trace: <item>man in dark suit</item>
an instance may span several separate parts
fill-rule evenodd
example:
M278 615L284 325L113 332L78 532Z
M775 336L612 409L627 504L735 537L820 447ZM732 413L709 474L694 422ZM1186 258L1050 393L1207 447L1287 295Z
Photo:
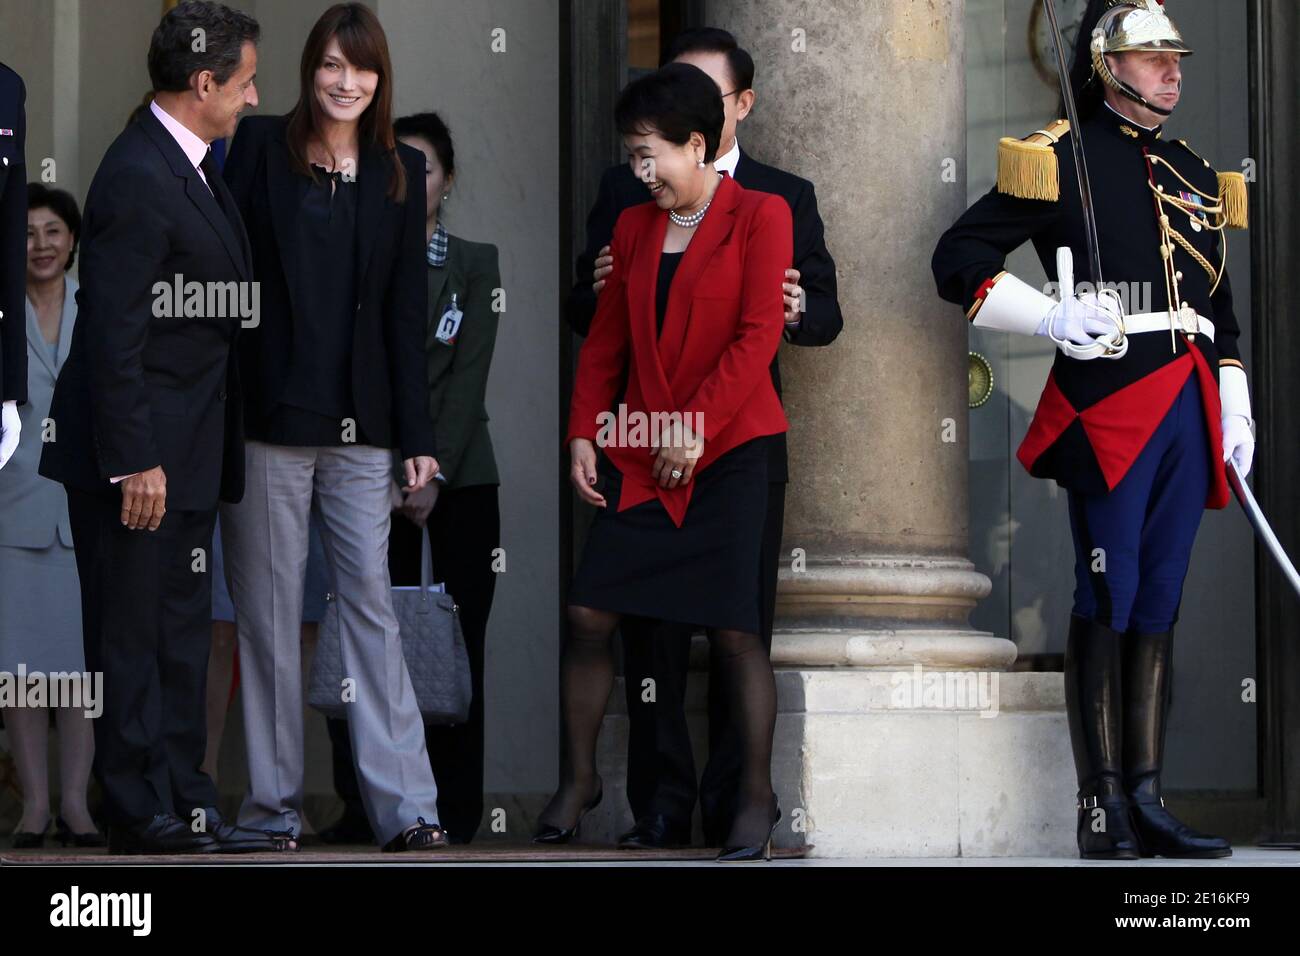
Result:
M697 796L696 777L684 707L692 628L628 618L624 622L624 673L629 715L628 796L637 825L619 841L628 848L669 846L690 843L690 823ZM790 207L794 225L794 267L786 272L786 341L801 346L830 345L842 328L834 263L827 249L812 182L759 162L740 149L735 130L754 105L753 60L727 31L705 27L679 33L666 52L665 61L685 61L709 74L722 90L725 120L715 168L734 177L743 188L781 195ZM651 200L646 186L627 163L605 170L596 203L587 217L587 244L575 267L576 281L568 302L569 323L577 334L586 335L595 312L597 295L611 267L608 244L621 211ZM721 845L730 828L740 764L739 744L727 730L727 707L720 681L711 673L709 688L709 759L698 788L706 844ZM762 636L770 652L788 468L785 434L769 438L769 496L764 528L760 591ZM770 373L779 396L781 391L778 359L773 360ZM653 679L654 695L645 695L645 679Z
M4 64L0 64L0 469L18 446L20 427L17 406L27 401L27 358L24 303L26 272L26 184L24 154L25 132L25 87L20 77Z
M218 812L216 787L201 769L205 747L205 684L211 626L211 589L208 560L218 499L239 500L244 479L239 382L231 356L240 322L255 320L237 305L250 300L251 263L242 223L212 159L209 143L232 133L240 110L255 104L257 21L217 4L188 0L165 15L152 37L148 62L155 100L114 140L92 181L85 208L78 315L69 356L57 383L51 409L56 433L43 452L40 472L65 485L80 577L87 667L104 675L104 712L96 724L95 772L105 794L110 853L245 851L290 846L279 836L228 825ZM196 30L204 31L204 50L191 49Z

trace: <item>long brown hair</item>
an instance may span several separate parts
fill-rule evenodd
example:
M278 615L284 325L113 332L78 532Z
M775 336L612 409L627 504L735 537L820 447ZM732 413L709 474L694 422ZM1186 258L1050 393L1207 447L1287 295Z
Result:
M405 200L407 175L397 151L392 122L392 66L385 34L376 15L360 2L337 3L324 12L309 33L300 61L300 98L288 116L286 138L292 168L303 174L314 176L307 155L308 143L314 139L329 149L320 133L326 118L315 91L315 73L322 63L330 40L335 37L343 54L355 67L378 72L379 78L373 99L360 118L358 132L359 145L374 144L384 152L392 164L388 195L399 203Z

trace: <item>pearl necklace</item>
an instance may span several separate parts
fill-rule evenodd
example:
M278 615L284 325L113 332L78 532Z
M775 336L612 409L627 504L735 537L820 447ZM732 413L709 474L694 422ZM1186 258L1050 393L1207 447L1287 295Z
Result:
M701 208L694 213L687 215L682 215L674 210L669 209L669 214L671 222L679 227L688 228L692 228L698 225L702 220L712 201L712 196Z

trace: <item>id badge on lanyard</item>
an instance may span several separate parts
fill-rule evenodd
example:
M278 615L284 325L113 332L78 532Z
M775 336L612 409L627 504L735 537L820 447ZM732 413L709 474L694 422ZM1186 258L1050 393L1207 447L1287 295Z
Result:
M436 339L441 343L448 346L454 345L463 316L463 312L458 308L457 294L453 292L450 303L440 317L435 335Z

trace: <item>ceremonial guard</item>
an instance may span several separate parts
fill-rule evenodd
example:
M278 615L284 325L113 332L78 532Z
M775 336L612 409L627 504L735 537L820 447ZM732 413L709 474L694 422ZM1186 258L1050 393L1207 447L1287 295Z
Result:
M1204 508L1223 508L1230 498L1225 461L1246 474L1254 451L1253 423L1226 265L1226 228L1246 226L1245 181L1240 173L1217 173L1182 140L1168 140L1161 125L1180 100L1182 59L1193 53L1160 3L1094 1L1086 16L1074 73L1080 125L1077 133L1061 120L1023 140L1004 139L1000 145L998 183L944 234L931 263L941 297L962 305L975 327L1049 336L1059 349L1018 458L1030 473L1067 488L1076 560L1076 587L1065 658L1067 714L1078 778L1078 846L1083 859L1224 857L1232 854L1227 840L1194 832L1165 809L1160 783L1171 682L1172 639L1193 542ZM1003 270L1006 256L1031 240L1047 273L1058 278L1059 301ZM1097 290L1075 289L1072 263L1088 254ZM1081 189L1075 149L1080 146L1092 190Z

